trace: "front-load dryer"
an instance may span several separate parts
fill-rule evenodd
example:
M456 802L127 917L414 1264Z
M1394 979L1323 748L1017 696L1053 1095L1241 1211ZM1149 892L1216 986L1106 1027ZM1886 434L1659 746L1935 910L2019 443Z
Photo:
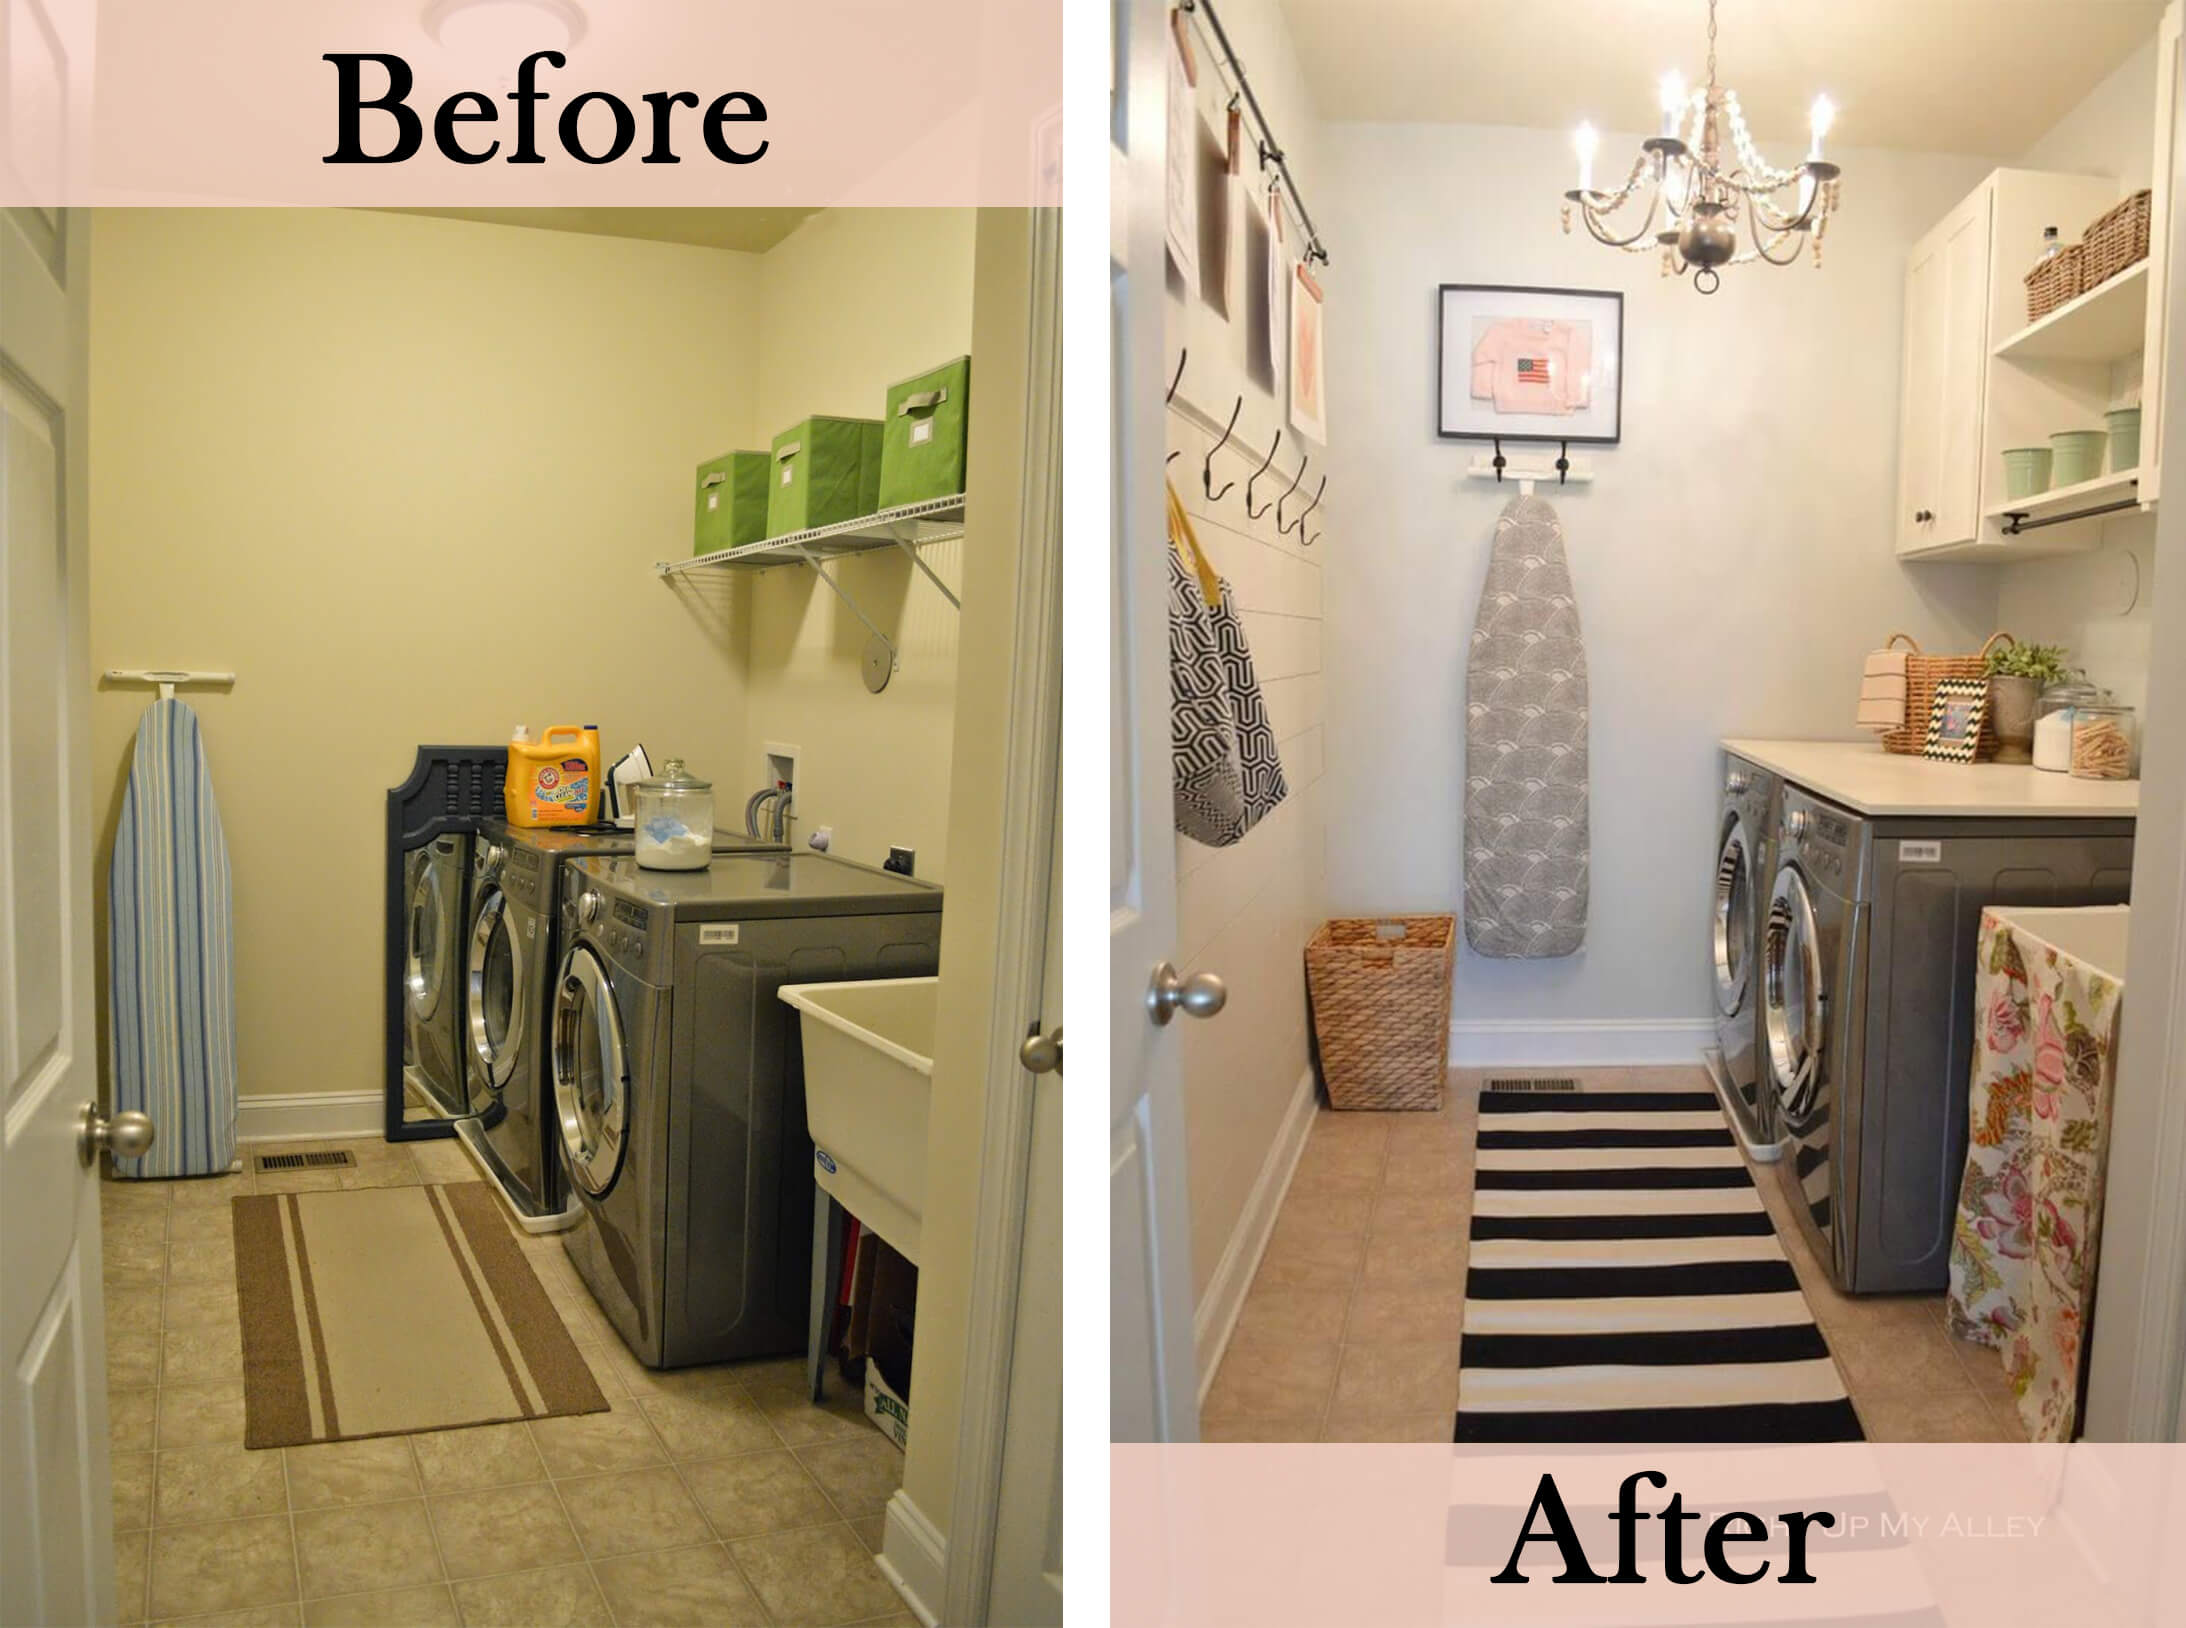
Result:
M1780 1157L1781 1133L1762 1060L1761 944L1774 861L1774 834L1782 783L1774 773L1734 754L1726 754L1718 820L1709 923L1709 937L1716 1043L1706 1061L1733 1125L1749 1157L1764 1163Z
M1981 912L1990 905L2106 905L2126 900L2132 867L2132 820L1861 816L1789 784L1784 789L1762 956L1767 1063L1788 1145L1779 1169L1798 1219L1839 1287L1849 1292L1935 1292L1944 1289L1968 1131L1976 945Z
M405 855L406 927L402 986L405 1046L405 1086L439 1116L451 1116L465 1112L465 1074L460 1051L460 1027L463 1021L463 983L458 938L465 906L469 837L463 833L443 833Z
M517 1218L530 1230L546 1231L574 1220L562 1172L547 1056L550 1037L549 999L561 952L555 900L561 863L574 857L632 854L634 834L612 828L523 828L488 819L476 839L463 957L466 999L461 1041L471 1114L456 1129L496 1182ZM717 830L714 852L784 852L784 844Z
M816 853L720 856L704 872L645 871L628 858L574 858L561 867L563 953L552 992L551 1068L562 1155L582 1215L563 1240L571 1260L607 1317L640 1360L655 1368L804 1351L808 1318L814 1187L797 1014L777 998L783 984L932 975L937 969L943 893L936 886Z

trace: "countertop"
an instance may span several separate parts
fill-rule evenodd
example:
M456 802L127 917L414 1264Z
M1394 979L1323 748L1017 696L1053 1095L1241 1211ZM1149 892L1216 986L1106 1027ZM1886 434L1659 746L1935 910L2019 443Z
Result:
M1723 748L1828 799L1866 815L1964 817L2131 818L2137 814L2139 781L2091 781L2026 765L1958 764L1888 753L1875 742L1724 739Z

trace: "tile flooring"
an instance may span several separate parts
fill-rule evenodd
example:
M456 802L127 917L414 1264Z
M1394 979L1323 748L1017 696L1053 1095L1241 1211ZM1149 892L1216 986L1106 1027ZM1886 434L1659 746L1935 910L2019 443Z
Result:
M833 1378L824 1407L804 1400L802 1358L656 1373L635 1362L597 1310L555 1238L523 1239L523 1248L612 1405L606 1413L282 1450L244 1450L240 1342L229 1199L245 1193L477 1180L476 1166L448 1140L392 1145L375 1140L282 1146L350 1148L356 1169L288 1171L181 1182L107 1183L102 1194L120 1622L327 1628L337 1625L661 1625L912 1624L915 1620L875 1566L885 1503L900 1481L903 1456L865 1421L859 1399Z
M1456 1407L1480 1070L1456 1070L1439 1113L1318 1113L1259 1268L1202 1411L1206 1441L1449 1441ZM1847 1298L1832 1287L1782 1198L1774 1169L1749 1166L1869 1437L1886 1441L2017 1441L2025 1438L1995 1351L1953 1339L1944 1329L1942 1295ZM1634 1089L1709 1088L1698 1067L1586 1070L1588 1085Z

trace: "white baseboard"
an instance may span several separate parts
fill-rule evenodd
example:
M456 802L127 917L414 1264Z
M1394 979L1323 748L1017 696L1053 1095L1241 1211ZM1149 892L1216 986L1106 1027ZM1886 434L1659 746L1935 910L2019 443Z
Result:
M245 1142L273 1142L382 1134L385 1124L385 1096L379 1092L347 1092L343 1093L245 1095L238 1099L238 1140Z
M883 1550L877 1558L878 1567L925 1628L939 1628L939 1606L945 1597L947 1556L946 1539L900 1487L892 1495L885 1509Z
M1246 1203L1194 1316L1195 1349L1199 1372L1198 1396L1203 1403L1262 1257L1307 1138L1318 1098L1315 1074L1309 1065L1302 1074Z
M1714 1024L1707 1020L1669 1019L1616 1019L1550 1021L1483 1019L1452 1021L1450 1062L1461 1067L1488 1067L1699 1065L1704 1048L1716 1043Z

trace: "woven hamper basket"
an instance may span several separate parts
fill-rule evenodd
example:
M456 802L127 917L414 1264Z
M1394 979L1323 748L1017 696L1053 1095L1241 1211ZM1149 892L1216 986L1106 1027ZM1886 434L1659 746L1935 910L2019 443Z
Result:
M1331 1106L1337 1109L1434 1111L1440 1107L1447 1070L1456 923L1454 915L1335 919L1324 924L1307 945L1306 959L1315 1035Z
M2082 291L2091 290L2148 256L2152 194L2145 189L2125 199L2090 224L2083 236Z
M2059 253L2039 262L2024 278L2027 298L2027 320L2031 323L2078 296L2088 285L2085 281L2085 247L2081 243L2062 247Z
M1882 735L1885 750L1902 755L1921 755L1925 747L1927 725L1937 684L1944 679L1984 679L1988 652L1998 644L2017 643L2007 632L1994 633L1979 652L1971 655L1931 656L1924 654L1910 634L1894 633L1886 648L1894 647L1901 639L1909 647L1907 659L1907 697L1903 725ZM2000 746L1993 716L1985 716L1976 758L1984 762L1994 757Z

